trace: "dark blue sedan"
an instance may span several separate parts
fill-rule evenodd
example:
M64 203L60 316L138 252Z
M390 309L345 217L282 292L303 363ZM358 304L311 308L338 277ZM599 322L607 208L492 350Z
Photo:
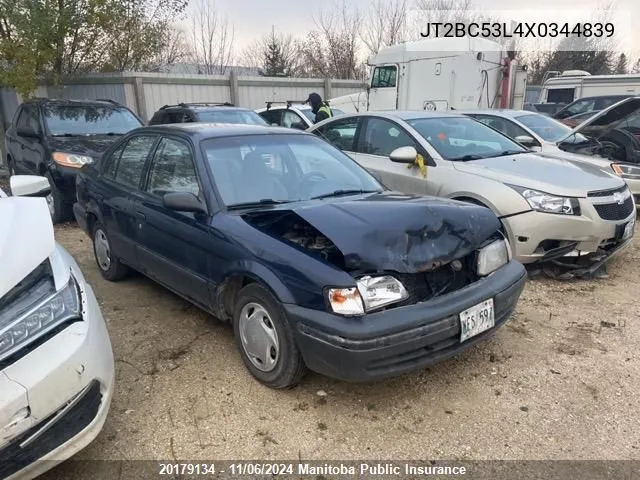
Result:
M307 369L345 380L362 381L391 377L440 361L491 335L509 319L525 283L525 269L512 258L494 213L483 207L449 200L390 192L346 155L314 135L283 128L195 124L137 128L108 150L99 164L85 166L78 178L74 216L93 241L96 261L104 278L114 281L123 278L132 267L220 319L232 323L241 355L249 371L260 381L273 388L291 387L300 381Z

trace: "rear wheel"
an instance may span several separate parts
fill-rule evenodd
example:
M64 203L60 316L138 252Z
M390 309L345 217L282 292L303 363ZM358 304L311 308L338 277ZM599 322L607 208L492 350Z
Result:
M109 239L103 226L98 221L94 225L92 235L94 254L96 262L103 277L110 281L116 281L120 280L126 276L129 270L127 266L121 263L112 250Z
M304 376L307 370L298 348L292 331L285 316L284 310L279 302L268 290L257 283L253 283L243 288L238 294L234 315L234 331L238 348L246 367L255 378L267 386L276 389L282 389L294 387Z

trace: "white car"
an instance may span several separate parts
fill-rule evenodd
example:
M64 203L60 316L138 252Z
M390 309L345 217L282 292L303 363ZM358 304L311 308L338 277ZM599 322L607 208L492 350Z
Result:
M305 130L314 125L315 121L315 116L310 105L289 101L284 103L274 102L268 102L266 107L256 111L268 124L301 130ZM334 117L345 114L342 110L331 108Z
M34 478L75 454L89 444L100 432L107 416L114 388L114 358L106 326L94 294L75 261L67 251L55 242L52 222L45 198L18 198L47 196L49 188L47 178L32 176L12 176L11 181L12 196L8 196L0 189L0 479Z
M640 97L629 97L593 115L573 129L557 120L539 113L521 110L480 110L458 111L482 122L546 157L591 164L618 175L624 179L633 195L636 205L640 205L640 164L632 162L633 158L632 152L627 153L626 149L632 150L640 145Z

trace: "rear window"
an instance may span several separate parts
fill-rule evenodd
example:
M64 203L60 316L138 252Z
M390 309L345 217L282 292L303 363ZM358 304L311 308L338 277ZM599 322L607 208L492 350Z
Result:
M197 118L199 122L224 123L235 124L268 125L260 115L253 111L249 110L221 109L207 111L197 112Z

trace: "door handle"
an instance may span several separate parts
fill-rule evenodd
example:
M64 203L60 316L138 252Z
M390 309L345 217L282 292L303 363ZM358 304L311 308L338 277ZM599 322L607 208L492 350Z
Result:
M141 220L146 220L146 216L143 212L137 211L136 212L136 217Z

